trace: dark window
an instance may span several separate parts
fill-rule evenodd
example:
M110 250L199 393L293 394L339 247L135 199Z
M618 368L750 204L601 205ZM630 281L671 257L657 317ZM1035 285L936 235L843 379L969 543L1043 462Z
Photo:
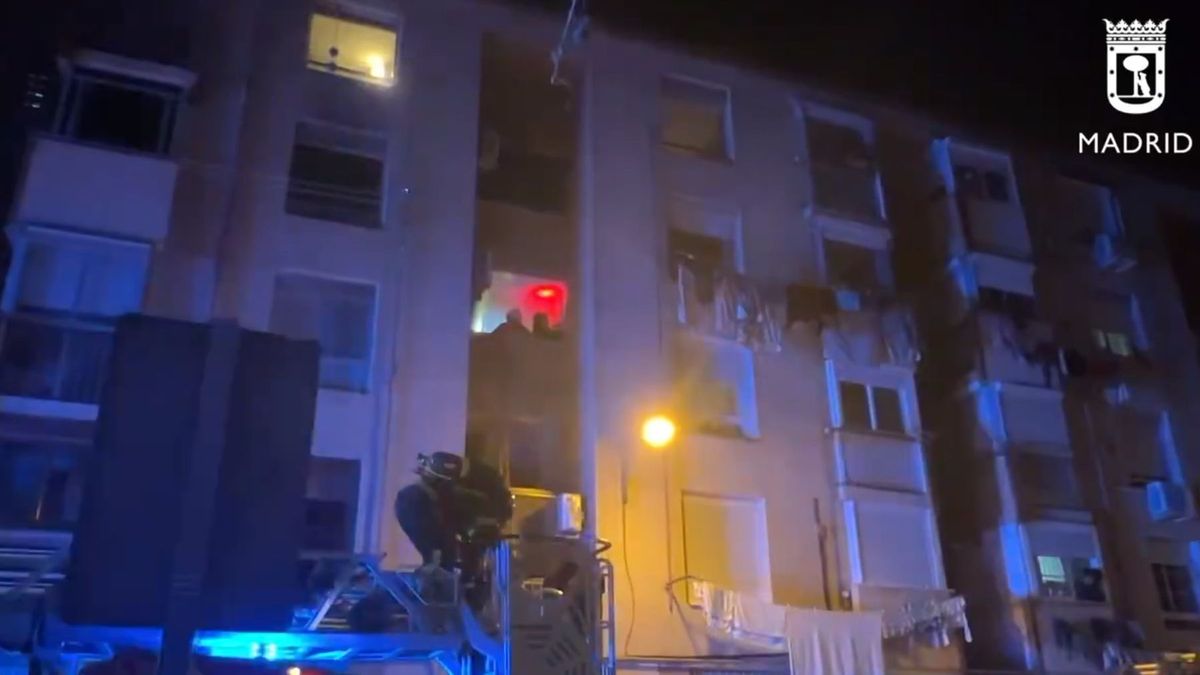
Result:
M1032 320L1036 314L1036 306L1034 298L1027 295L1005 291L999 289L987 287L979 287L979 305L981 309L1004 314L1013 318L1023 320Z
M695 266L716 269L725 263L727 254L725 242L719 238L698 234L671 227L668 231L668 246L673 270L675 263L683 261Z
M376 157L297 143L293 148L285 210L290 214L374 228L380 227L383 162Z
M303 549L310 551L352 551L354 547L354 536L358 497L359 473L359 461L312 456L309 461L309 471L306 492L305 527Z
M1199 613L1200 609L1197 604L1191 573L1186 565L1152 564L1152 569L1161 608L1164 612L1179 613Z
M1005 202L1009 201L1009 188L1007 176L999 172L993 171L985 171L984 176L985 192L989 200L996 201Z
M270 323L270 330L297 339L316 339L320 345L320 382L322 387L352 391L365 392L369 385L375 309L375 286L368 284L336 280L295 273L285 273L276 277Z
M42 442L0 442L0 524L9 526L69 529L77 521L82 494L83 460L87 447L82 445Z
M841 401L842 427L868 430L872 428L870 410L866 386L858 383L848 382L839 382L839 392Z
M894 389L879 387L872 387L871 392L873 400L875 415L875 430L896 433L902 433L906 431L899 392Z
M880 254L877 250L827 238L824 243L826 270L828 281L831 285L860 290L869 290L877 288L881 285L879 272Z
M166 153L169 149L180 91L166 86L81 71L71 80L62 132L66 135L84 141L155 153Z

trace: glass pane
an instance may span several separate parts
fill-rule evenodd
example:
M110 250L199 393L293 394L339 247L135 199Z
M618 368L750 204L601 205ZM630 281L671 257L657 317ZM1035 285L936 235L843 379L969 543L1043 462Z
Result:
M866 387L862 384L850 382L840 382L839 391L841 406L842 426L848 428L869 430L871 427L869 406Z
M872 394L875 410L876 430L897 433L906 433L901 401L898 390L879 387L872 387Z
M343 19L321 14L314 14L310 26L308 59L311 64L319 65L333 72L360 77L383 83L390 83L395 79L396 32L384 27Z
M1152 571L1157 593L1159 598L1160 608L1164 611L1173 611L1173 604L1167 576L1166 566L1159 564L1152 564Z
M1174 612L1197 613L1197 602L1194 591L1190 570L1184 566L1171 565L1166 567L1167 582L1174 607Z
M369 378L375 298L375 286L296 274L284 274L277 276L270 325L272 331L297 339L317 339L321 347L321 386L365 392Z
M1037 561L1040 575L1043 582L1066 583L1066 578L1065 568L1061 558L1057 556L1046 556L1037 556Z

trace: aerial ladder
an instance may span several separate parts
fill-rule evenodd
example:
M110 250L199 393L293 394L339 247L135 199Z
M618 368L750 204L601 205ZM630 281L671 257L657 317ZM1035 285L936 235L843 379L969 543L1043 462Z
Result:
M585 537L509 535L487 554L490 596L478 610L466 604L457 576L386 570L377 554L307 559L313 574L326 580L295 612L291 629L279 632L240 632L196 631L191 642L192 655L206 659L251 662L293 673L292 668L343 671L358 663L434 662L451 675L615 675L615 641L612 565L602 557L609 544ZM30 654L31 671L47 675L78 675L90 664L111 660L127 650L158 653L163 643L163 629L70 625L59 619L50 602L35 631Z

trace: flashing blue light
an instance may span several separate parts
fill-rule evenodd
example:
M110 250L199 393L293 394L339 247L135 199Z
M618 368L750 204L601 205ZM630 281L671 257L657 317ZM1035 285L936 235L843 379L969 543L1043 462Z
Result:
M266 660L272 661L278 658L278 646L273 643L268 643L264 651L264 656Z
M251 659L256 659L261 657L262 653L262 645L256 642L252 642L249 646L250 656Z

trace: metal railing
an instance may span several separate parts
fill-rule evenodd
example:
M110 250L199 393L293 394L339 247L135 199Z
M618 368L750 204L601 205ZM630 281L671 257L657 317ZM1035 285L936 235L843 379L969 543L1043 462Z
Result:
M289 182L285 209L292 214L372 228L381 227L381 196L378 190L355 189L333 184L295 178L291 178Z
M0 318L0 394L21 397L90 404L98 403L105 378L112 347L113 327L109 323L62 316L43 316L28 314L10 314Z

